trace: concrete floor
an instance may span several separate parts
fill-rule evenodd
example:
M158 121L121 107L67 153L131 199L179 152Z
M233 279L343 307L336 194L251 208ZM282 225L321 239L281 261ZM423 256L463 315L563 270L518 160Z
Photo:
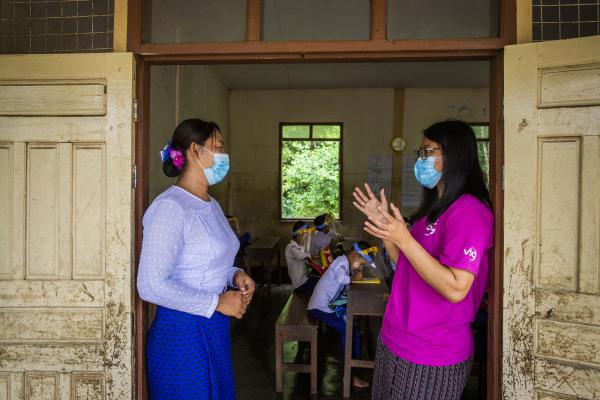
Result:
M271 297L266 295L266 290L258 291L244 319L232 322L232 348L238 400L274 400L310 399L310 375L288 372L284 375L284 394L276 395L275 386L274 324L291 291L290 285L273 287ZM318 370L319 374L318 396L313 398L322 400L342 399L342 381L343 363L338 335L334 330L320 330L318 342L319 350ZM477 390L477 380L475 376L466 388L463 400L471 400L478 399ZM297 344L293 342L284 345L284 360L293 361L297 351ZM352 389L351 399L370 399L370 390L358 390ZM371 321L371 329L375 333L366 341L372 345L378 330L378 321ZM353 370L365 379L371 380L371 370ZM369 346L364 345L368 358L372 358L368 353Z

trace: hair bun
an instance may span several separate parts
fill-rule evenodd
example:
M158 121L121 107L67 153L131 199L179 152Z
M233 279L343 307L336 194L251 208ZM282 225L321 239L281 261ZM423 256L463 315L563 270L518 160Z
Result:
M173 177L178 176L183 168L186 161L185 155L183 150L177 146L173 146L170 140L163 148L160 152L161 161L163 165L163 172L169 177Z
M162 163L162 168L163 172L166 176L171 178L176 177L180 175L180 170L173 164L173 160L170 158L169 158Z

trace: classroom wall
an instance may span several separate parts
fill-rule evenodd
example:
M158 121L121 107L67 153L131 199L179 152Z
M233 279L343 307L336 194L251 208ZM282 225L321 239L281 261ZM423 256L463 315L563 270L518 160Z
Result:
M407 149L401 156L415 159L411 151L419 147L423 129L434 122L452 117L472 122L488 122L488 89L434 89L404 88L404 106L394 110L395 89L264 90L229 90L209 68L204 66L182 66L179 71L173 66L152 68L150 183L150 199L154 197L173 182L162 173L158 152L170 137L177 122L184 118L198 116L214 119L222 126L231 160L231 172L224 182L211 188L211 193L221 204L225 212L239 217L241 232L249 232L255 237L262 235L280 235L287 242L292 224L279 220L279 122L340 122L344 123L343 206L342 232L347 236L365 236L362 227L363 217L353 208L351 195L354 186L366 181L368 155L391 155L390 142L393 136L401 135L407 140ZM403 112L401 132L393 132L393 122L397 112ZM409 215L416 209L402 207L403 214ZM400 188L393 188L401 191L405 182L400 182ZM400 174L400 170L394 170L393 175Z
M391 155L390 142L392 135L394 89L334 89L329 90L233 90L230 97L231 127L232 134L230 152L232 165L231 174L228 180L231 186L230 196L231 212L239 217L240 229L249 232L254 236L274 234L281 235L285 241L289 240L291 223L279 221L279 122L340 122L344 123L343 158L343 213L342 232L349 237L362 235L362 218L352 205L351 194L355 185L363 183L367 177L367 155Z
M176 91L175 84L176 68L172 66L156 66L151 69L150 99L149 172L150 177L149 184L149 199L151 201L170 184L173 180L165 176L162 170L162 166L159 156L159 152L170 138L176 123L176 111L175 106Z
M209 66L158 66L152 67L151 76L150 133L150 201L175 181L163 175L159 152L171 137L174 129L179 122L187 118L199 118L213 120L220 125L227 145L230 130L229 105L229 90L222 82ZM219 201L226 213L229 207L228 182L211 188L211 195Z

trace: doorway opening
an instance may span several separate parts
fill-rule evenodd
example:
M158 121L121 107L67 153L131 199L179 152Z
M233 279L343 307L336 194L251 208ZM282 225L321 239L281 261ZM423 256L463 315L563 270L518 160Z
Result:
M138 132L138 154L139 182L137 199L138 247L141 236L140 223L143 209L173 181L162 174L158 153L169 138L175 126L183 119L197 117L216 121L222 128L232 162L230 177L211 193L226 213L236 218L238 233L248 232L255 237L263 235L279 235L284 246L289 239L291 224L283 214L282 182L286 172L282 168L282 126L291 126L300 131L309 126L309 139L313 138L314 126L339 125L339 157L331 172L339 176L337 202L342 233L350 237L365 237L362 227L362 218L351 202L352 188L368 180L370 160L389 157L392 166L388 180L392 198L407 217L415 211L419 201L419 189L411 174L414 157L411 151L418 147L423 129L434 122L448 118L462 119L472 124L478 135L482 167L487 170L498 226L501 226L501 200L499 188L502 141L498 106L501 95L501 59L497 57L487 60L453 61L400 61L281 63L141 64L138 68L139 89L138 94L142 112ZM234 361L234 369L259 365L251 374L236 369L237 386L242 390L266 389L258 398L274 395L273 322L282 306L281 296L273 301L259 300L255 320L235 322L233 328ZM501 316L501 270L491 265L490 301L487 321L477 327L480 359L465 398L478 398L498 382ZM152 319L152 308L138 299L136 320L138 375L143 374L143 345L146 331ZM326 394L339 395L341 390L330 377L322 382ZM406 143L405 151L397 152L390 147L394 137L402 137ZM252 330L251 336L262 338L256 342L249 342L243 333ZM290 385L293 394L304 393L300 380L297 387ZM285 294L285 284L276 290ZM502 243L497 229L496 243ZM500 259L496 248L495 266Z

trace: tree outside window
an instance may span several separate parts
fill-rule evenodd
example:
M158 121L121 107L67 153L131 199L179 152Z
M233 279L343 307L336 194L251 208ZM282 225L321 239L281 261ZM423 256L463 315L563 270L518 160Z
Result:
M280 191L281 219L311 219L318 215L328 212L335 218L339 220L341 213L340 197L342 182L341 176L342 156L342 135L343 125L339 123L281 123L280 128Z
M485 183L488 188L489 186L489 124L471 124L472 129L474 130L477 141L477 148L479 160L484 176Z

